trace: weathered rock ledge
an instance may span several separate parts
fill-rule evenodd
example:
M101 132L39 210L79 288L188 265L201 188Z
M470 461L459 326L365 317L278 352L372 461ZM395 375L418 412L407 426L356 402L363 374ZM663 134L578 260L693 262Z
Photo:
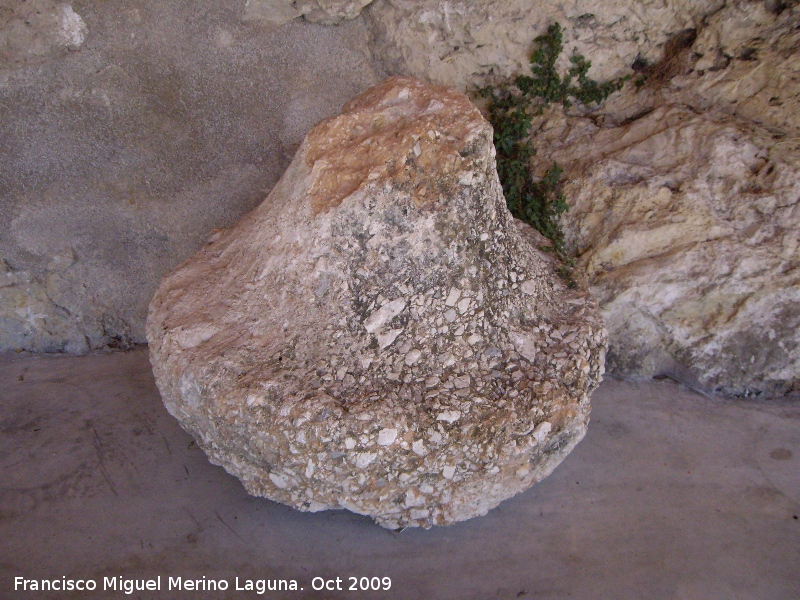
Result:
M367 515L389 528L446 524L480 515L546 476L584 435L589 415L589 394L601 379L607 338L593 300L584 289L570 290L557 276L550 256L538 250L539 234L510 216L496 175L491 129L465 95L399 76L365 92L345 106L341 116L320 122L309 134L282 179L260 207L165 278L152 301L147 327L155 376L168 410L193 434L212 460L242 480L248 491L309 512L340 507Z
M781 144L766 130L742 119L712 112L699 114L684 105L667 105L620 127L598 127L589 119L554 114L542 123L539 141L550 153L538 168L544 170L555 160L564 168L570 210L562 217L567 241L599 302L610 331L609 369L629 377L668 376L698 390L737 395L787 394L798 391L800 371L800 257L797 246L800 235L800 153Z
M800 6L733 1L717 12L696 33L685 38L653 68L643 86L628 85L590 116L553 110L535 121L536 142L540 149L535 170L542 173L556 161L564 170L565 192L571 209L561 218L567 241L599 302L610 335L609 371L628 377L668 376L701 391L743 396L796 395L800 392L800 153L798 137L798 29Z

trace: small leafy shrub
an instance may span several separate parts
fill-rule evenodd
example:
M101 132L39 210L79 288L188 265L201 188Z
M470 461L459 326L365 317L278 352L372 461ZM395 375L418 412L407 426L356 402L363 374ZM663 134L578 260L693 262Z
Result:
M557 22L549 27L547 33L535 38L536 47L531 56L530 63L532 76L518 75L514 82L519 91L530 101L537 101L541 108L552 102L560 102L566 107L572 106L572 98L587 106L604 101L609 95L622 87L623 79L602 83L598 83L587 76L592 63L580 54L574 54L569 58L572 65L564 76L560 76L556 69L556 62L563 48L563 37L561 27Z
M532 116L541 114L550 103L559 103L568 108L575 101L586 107L601 103L613 92L621 88L626 78L600 83L590 79L587 74L592 63L580 54L570 56L571 67L563 76L557 72L556 63L563 48L562 28L557 22L548 28L547 33L534 38L535 48L530 59L531 75L519 75L509 84L502 86L489 86L479 89L478 93L487 100L486 110L494 131L494 142L497 152L497 169L509 209L514 216L528 223L550 240L553 244L545 248L556 253L562 261L561 274L568 282L573 283L572 269L574 262L566 255L563 234L557 218L569 208L562 192L562 170L555 162L542 178L536 178L532 172L530 162L536 151L531 134Z

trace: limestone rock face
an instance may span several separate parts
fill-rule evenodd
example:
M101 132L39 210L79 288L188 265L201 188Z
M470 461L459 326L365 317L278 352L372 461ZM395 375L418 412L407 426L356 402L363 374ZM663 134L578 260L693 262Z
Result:
M247 0L244 9L244 19L248 21L265 21L278 26L282 25L296 18L302 17L308 21L327 25L331 25L356 18L364 7L373 0Z
M610 331L609 369L617 373L636 376L668 375L697 388L735 394L784 393L800 390L800 152L768 130L746 120L715 112L700 114L682 105L663 105L628 124L598 128L590 118L567 118L555 111L540 123L536 143L549 149L538 168L543 171L555 160L565 169L565 192L571 208L562 219L569 243L596 294Z
M406 77L391 78L346 104L341 116L325 120L311 130L282 179L261 206L234 227L212 238L206 247L163 280L151 304L147 330L155 376L168 410L193 434L212 460L240 478L249 492L307 511L341 508L368 515L386 528L446 524L480 515L548 474L584 435L589 415L589 394L602 377L606 338L594 302L584 289L571 290L557 277L550 257L536 248L543 239L508 214L496 174L491 128L465 96Z
M730 113L769 128L773 134L785 136L785 142L800 135L800 31L800 7L797 3L753 2L738 0L730 3L711 18L708 25L700 31L692 49L691 71L671 82L669 90L675 99L703 110L711 108Z
M664 57L671 64L659 73L660 85L648 84L634 94L628 93L616 94L599 112L618 123L667 104L684 104L699 112L713 111L737 116L767 128L786 145L799 146L795 140L800 134L800 37L800 3L750 2L746 0L736 0L709 16L705 25L698 29L694 41L677 53ZM663 71L669 72L669 77L663 78Z
M569 55L574 48L592 61L591 77L602 81L630 73L631 66L637 58L656 63L661 57L663 46L670 36L683 30L697 28L704 16L713 13L726 3L721 0L650 0L634 2L615 0L570 0L558 3L540 0L510 0L502 2L487 0L378 0L365 11L373 31L373 51L387 66L390 72L407 74L463 89L526 72L533 38L545 32L550 23L560 22L565 31L562 66L567 68Z

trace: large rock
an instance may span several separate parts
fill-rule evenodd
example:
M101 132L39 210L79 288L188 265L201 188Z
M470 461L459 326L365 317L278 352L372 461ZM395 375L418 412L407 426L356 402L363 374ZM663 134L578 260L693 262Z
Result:
M726 3L722 0L650 0L635 2L616 0L569 0L562 2L535 0L508 0L501 2L489 0L377 0L365 11L373 32L372 52L383 61L390 73L402 73L463 89L526 72L533 40L536 36L546 32L548 25L558 21L564 28L564 52L561 57L561 67L567 67L569 54L574 48L593 62L590 77L602 80L629 74L631 66L636 60L654 62L660 59L667 40L678 32L699 27L704 16L713 13Z
M540 172L556 161L564 168L565 192L571 209L562 218L568 240L598 299L610 332L609 369L622 375L648 377L665 374L698 389L743 395L800 392L800 152L768 130L747 120L715 112L700 114L682 105L663 105L629 123L601 128L588 118L567 117L555 110L538 125L537 144L548 152L537 158Z
M341 116L321 122L310 132L283 177L260 207L165 278L152 301L147 328L155 377L167 408L198 441L213 461L241 479L248 491L309 512L340 507L370 516L385 527L444 525L481 514L547 475L585 434L589 411L589 394L601 379L606 334L586 291L569 289L557 276L550 257L537 249L540 237L508 214L495 169L491 128L464 95L410 78L392 78L346 104Z

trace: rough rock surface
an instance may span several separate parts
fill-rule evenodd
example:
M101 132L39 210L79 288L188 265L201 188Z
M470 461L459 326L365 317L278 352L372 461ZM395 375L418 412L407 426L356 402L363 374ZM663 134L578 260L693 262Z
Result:
M629 85L586 119L553 111L537 123L537 171L544 172L555 160L564 168L569 209L563 220L570 245L578 254L607 321L610 339L609 370L627 376L667 375L698 389L738 394L797 393L800 374L800 292L798 288L798 172L800 168L798 28L800 5L733 1L707 18L695 32L674 37L661 61L644 70L644 86Z
M574 48L592 61L591 77L601 81L630 73L631 66L637 59L654 62L660 59L664 45L672 34L699 26L704 16L713 13L725 4L723 0L650 0L635 2L619 0L569 0L563 3L540 0L509 0L502 2L487 0L377 0L365 11L373 32L372 50L385 64L390 73L406 74L462 89L516 75L527 67L533 39L546 31L548 24L559 22L565 28L564 46L567 51L561 57L562 65L567 66L569 52Z
M557 110L541 122L536 144L547 149L547 157L539 157L541 171L556 161L564 168L565 192L571 209L562 218L568 243L577 254L606 319L610 336L609 369L620 374L644 376L667 375L697 388L735 394L800 392L800 154L766 129L744 119L714 112L699 114L684 105L664 105L626 125L598 127L589 118L566 118Z
M12 64L17 66L37 62L76 50L83 44L88 32L85 22L69 3L46 0L3 0L0 4L0 63Z
M389 528L446 524L480 515L548 474L584 435L589 413L589 394L602 377L606 335L592 299L581 289L570 290L557 276L549 256L537 249L540 237L508 214L496 174L491 129L464 95L405 77L390 79L346 104L341 116L321 122L309 133L286 173L261 206L165 278L151 303L147 329L156 380L168 410L193 434L212 460L242 480L248 491L306 511L341 508L368 515Z
M796 141L800 131L800 5L795 2L790 6L780 2L781 10L775 9L775 3L737 0L727 4L708 18L696 32L685 38L689 45L678 45L653 68L648 83L635 93L617 95L601 112L618 123L664 104L684 104L699 112L714 111L737 116L765 127L784 145L800 146Z
M364 7L373 0L247 0L244 9L244 19L254 21L265 21L280 26L296 18L303 17L308 21L327 25L331 25L356 18Z
M334 28L297 21L278 28L242 20L244 2L127 0L116 2L89 0L74 3L0 0L0 283L0 350L65 351L80 353L109 346L123 347L145 341L144 326L148 303L162 276L201 247L212 228L228 226L257 206L278 179L311 125L338 112L344 102L384 78L370 58L364 23L350 21Z
M707 26L701 30L692 50L697 62L692 65L692 72L685 77L675 79L673 85L678 90L687 90L682 101L702 109L717 108L768 127L772 133L796 139L800 134L800 6L795 2L749 2L739 0L730 3L711 18Z

